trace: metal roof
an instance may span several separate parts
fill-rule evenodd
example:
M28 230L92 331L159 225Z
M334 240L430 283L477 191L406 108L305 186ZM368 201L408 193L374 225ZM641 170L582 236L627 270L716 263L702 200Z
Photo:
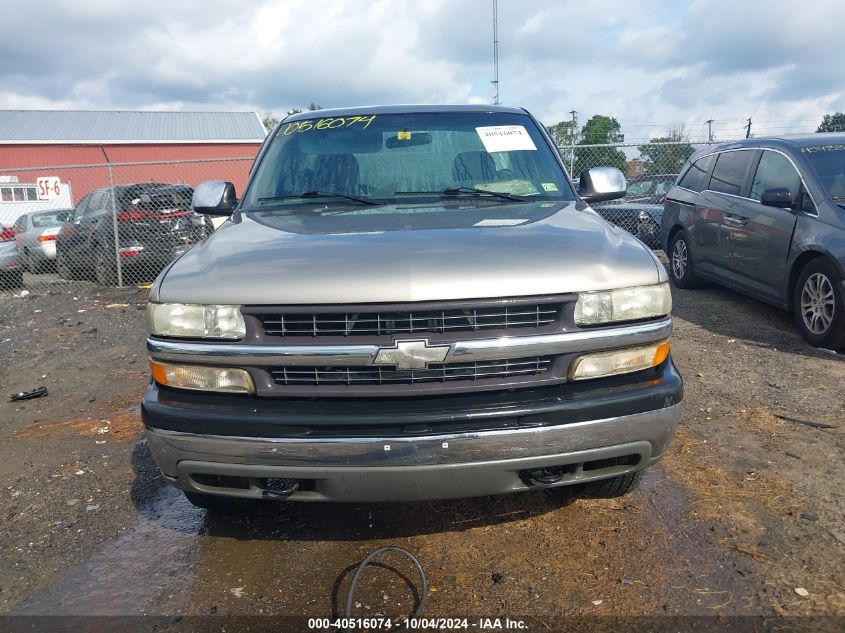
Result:
M98 144L103 143L255 143L264 141L266 131L257 112L104 111L0 110L0 144L41 144L64 143Z

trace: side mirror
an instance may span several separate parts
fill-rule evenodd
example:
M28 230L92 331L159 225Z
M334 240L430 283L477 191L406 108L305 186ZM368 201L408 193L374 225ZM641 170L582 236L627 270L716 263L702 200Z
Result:
M214 216L230 216L238 202L234 185L230 182L218 181L208 181L199 184L193 192L192 201L192 208L194 212Z
M791 208L793 203L792 195L789 189L784 187L777 187L764 190L761 196L761 204L767 206L782 208Z
M581 171L578 192L584 201L590 203L616 199L625 196L627 184L624 174L618 169L613 167L595 167Z

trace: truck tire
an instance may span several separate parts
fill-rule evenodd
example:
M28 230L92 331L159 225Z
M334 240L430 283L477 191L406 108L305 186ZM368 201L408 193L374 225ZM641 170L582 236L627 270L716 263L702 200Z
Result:
M621 497L630 491L636 484L639 479L640 471L597 481L586 483L580 493L581 497L596 499L601 499Z
M8 288L9 289L14 289L24 287L23 272L19 270L4 274L0 274L0 290Z
M101 248L97 252L95 264L95 269L96 279L99 285L103 286L112 287L117 285L117 270L113 252L110 253Z
M845 347L845 300L842 289L841 279L833 265L823 257L819 257L809 262L800 273L794 290L793 309L797 327L805 340L813 346L842 351Z
M32 258L30 254L28 249L25 249L23 253L24 267L27 272L31 274L38 274L37 266L35 262Z
M68 280L75 280L79 277L76 271L67 261L63 253L59 250L56 257L56 264L57 272L60 278Z
M694 271L692 260L690 255L689 242L688 236L684 230L680 230L671 237L667 254L669 261L669 275L672 282L676 287L683 289L688 289L698 287L700 283Z

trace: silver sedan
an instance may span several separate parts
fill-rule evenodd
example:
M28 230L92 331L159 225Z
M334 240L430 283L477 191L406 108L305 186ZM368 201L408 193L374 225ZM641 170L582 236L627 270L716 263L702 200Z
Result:
M23 214L16 222L14 226L17 247L23 257L28 272L41 272L46 269L54 266L56 255L56 239L63 224L71 217L73 210L53 210Z

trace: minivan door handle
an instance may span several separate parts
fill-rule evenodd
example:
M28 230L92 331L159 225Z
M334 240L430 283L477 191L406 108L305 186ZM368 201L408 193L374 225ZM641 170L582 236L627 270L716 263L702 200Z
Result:
M743 226L747 223L748 219L740 216L729 214L725 214L723 218L723 223L731 226L738 227Z

